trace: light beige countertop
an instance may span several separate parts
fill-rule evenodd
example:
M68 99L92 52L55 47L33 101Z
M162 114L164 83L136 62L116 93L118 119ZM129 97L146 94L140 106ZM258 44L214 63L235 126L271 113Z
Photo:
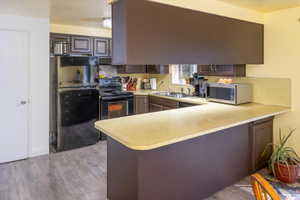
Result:
M95 123L95 127L120 143L131 149L138 150L149 150L197 137L218 131L247 123L261 119L285 113L289 111L289 107L259 104L255 103L251 103L238 106L207 102L203 99L195 97L184 98L180 99L165 97L168 98L191 103L196 103L202 105L158 112L142 114L119 118L99 121Z

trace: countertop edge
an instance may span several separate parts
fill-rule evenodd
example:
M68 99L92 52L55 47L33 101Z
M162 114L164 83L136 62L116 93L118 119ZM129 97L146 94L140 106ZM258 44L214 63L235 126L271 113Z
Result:
M283 114L289 112L290 112L290 108L285 110L265 115L253 118L247 119L249 120L244 120L237 123L229 124L228 125L215 128L205 131L203 131L189 135L190 136L170 140L167 142L162 142L158 144L153 145L141 146L131 145L119 138L114 136L104 129L97 125L97 121L94 126L99 130L105 133L110 137L127 147L132 150L143 151L156 149L165 146L184 141L198 137L210 134L219 131L237 126L249 123L255 121L274 116Z

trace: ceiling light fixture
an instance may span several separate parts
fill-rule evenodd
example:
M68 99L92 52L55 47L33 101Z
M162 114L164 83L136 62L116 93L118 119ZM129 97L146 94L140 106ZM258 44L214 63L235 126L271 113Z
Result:
M103 18L102 21L102 25L104 28L111 29L112 27L112 19L108 17L107 18Z

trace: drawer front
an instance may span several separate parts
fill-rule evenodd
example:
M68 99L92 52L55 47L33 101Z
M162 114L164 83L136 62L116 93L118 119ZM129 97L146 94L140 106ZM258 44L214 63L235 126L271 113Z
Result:
M179 106L179 102L177 101L167 99L158 97L150 96L149 98L149 102L153 104L156 104L171 108L178 108Z

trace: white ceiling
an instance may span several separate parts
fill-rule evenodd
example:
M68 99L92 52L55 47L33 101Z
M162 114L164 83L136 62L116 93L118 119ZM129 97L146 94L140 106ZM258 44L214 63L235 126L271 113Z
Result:
M98 27L101 25L101 21L103 17L111 17L111 6L107 2L107 0L50 0L50 22L54 24L77 25L81 26Z
M50 22L55 24L76 25L82 26L97 27L101 26L101 19L104 17L111 17L111 6L109 5L107 0L50 0ZM262 12L269 12L282 9L300 6L300 0L219 0L230 4L255 10ZM13 0L11 0L1 0L1 8L2 6L2 2L9 2ZM14 0L15 1L26 2L23 0ZM40 1L38 0L25 0L28 1Z
M283 9L289 8L296 7L300 6L300 0L218 0L220 1L227 2L227 3L255 10L262 12L270 12Z

